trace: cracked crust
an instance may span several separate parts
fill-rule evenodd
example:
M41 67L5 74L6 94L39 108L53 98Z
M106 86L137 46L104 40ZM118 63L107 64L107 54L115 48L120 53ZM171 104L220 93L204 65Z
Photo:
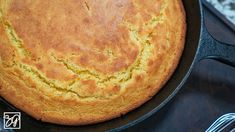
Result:
M72 0L68 2L64 0L42 1L44 0L0 0L0 95L18 108L24 111L35 118L42 121L66 125L83 125L101 122L107 120L120 116L138 107L155 95L163 86L170 77L175 69L178 63L183 50L186 27L184 10L181 0L158 0L154 1L150 0L105 0L97 2L90 0Z

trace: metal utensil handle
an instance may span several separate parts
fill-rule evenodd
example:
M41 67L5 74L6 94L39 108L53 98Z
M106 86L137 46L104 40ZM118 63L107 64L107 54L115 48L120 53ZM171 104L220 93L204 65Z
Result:
M226 114L217 119L206 131L207 132L219 132L223 130L232 123L235 122L235 113L230 113Z

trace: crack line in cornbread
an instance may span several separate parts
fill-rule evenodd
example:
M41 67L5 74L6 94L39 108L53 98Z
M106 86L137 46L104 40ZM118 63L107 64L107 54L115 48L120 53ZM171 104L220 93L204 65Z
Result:
M77 75L78 75L79 80L82 79L91 79L95 80L98 87L101 88L105 88L111 82L118 85L121 85L121 88L125 87L129 80L131 80L134 72L139 73L146 72L145 69L148 58L151 56L153 47L149 40L151 39L151 36L152 32L149 33L144 36L140 37L138 33L138 28L132 28L136 26L131 23L127 25L131 26L130 27L130 36L131 40L135 40L133 41L138 44L140 52L139 53L134 63L126 69L122 71L117 72L110 76L101 74L96 71L89 70L85 68L77 66L73 64L62 59L57 58L55 54L51 57L56 60L58 63L62 63L69 71L71 71ZM27 66L23 64L18 64L18 66L23 72L27 73L31 73L30 77L34 78L34 76L38 78L42 82L46 84L50 87L55 89L59 91L75 93L79 98L89 98L80 96L77 92L72 91L74 84L79 83L79 81L73 81L73 83L70 83L67 88L62 87L58 87L58 84L55 84L51 82L45 77L41 74L37 70L30 66ZM13 28L10 24L9 22L4 22L6 32L7 31L8 36L14 47L16 47L16 48L20 55L22 55L25 57L30 56L30 53L23 47L23 43L16 34ZM167 6L167 0L165 0L159 16L153 16L151 20L145 24L146 28L149 27L153 28L154 27L162 22L164 18L163 13L165 9ZM71 90L66 90L69 88Z
M6 21L7 22L4 22L5 29L10 40L14 45L20 54L20 55L29 56L31 55L30 52L29 52L24 48L22 40L20 39L19 38L15 32L13 28L10 24L10 23Z

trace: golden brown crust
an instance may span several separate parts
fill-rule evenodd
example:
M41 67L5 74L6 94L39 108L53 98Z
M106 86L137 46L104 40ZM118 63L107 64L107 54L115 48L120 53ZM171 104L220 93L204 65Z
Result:
M120 116L138 107L155 95L164 85L176 68L183 50L186 27L184 10L181 0L158 0L154 1L150 0L105 0L97 2L90 0L73 0L69 1L61 0L48 1L38 0L0 0L0 95L18 108L24 111L37 119L47 122L68 125L82 125L100 122Z

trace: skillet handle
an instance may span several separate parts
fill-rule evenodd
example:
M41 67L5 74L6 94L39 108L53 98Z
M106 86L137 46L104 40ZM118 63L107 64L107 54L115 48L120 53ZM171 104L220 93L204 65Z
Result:
M218 41L213 38L212 37L207 30L204 23L203 22L202 26L199 49L198 51L196 60L199 61L203 59L213 59L221 62L232 66L235 67L235 46L223 43L222 43Z

